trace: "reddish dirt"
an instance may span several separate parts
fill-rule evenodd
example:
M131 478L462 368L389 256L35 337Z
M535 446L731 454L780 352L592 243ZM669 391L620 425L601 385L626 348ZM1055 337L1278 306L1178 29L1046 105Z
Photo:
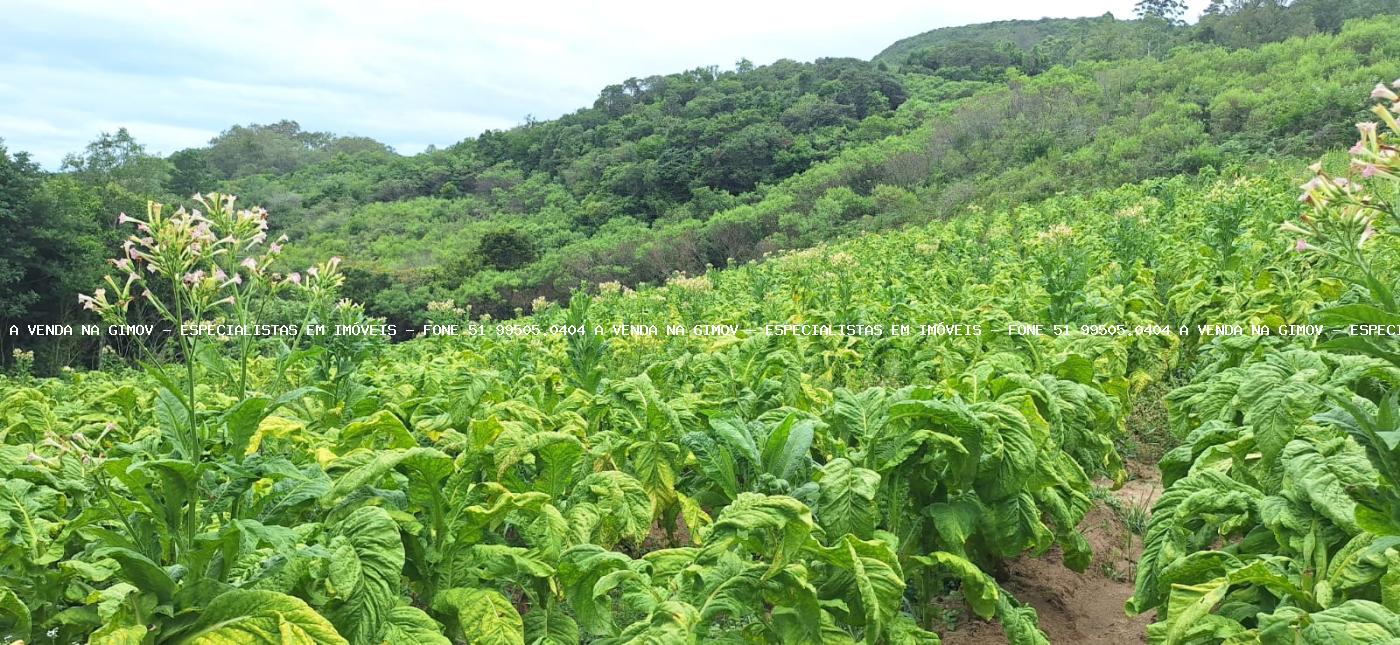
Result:
M1040 626L1053 643L1104 645L1146 643L1145 631L1152 618L1151 614L1129 617L1123 612L1124 603L1132 594L1137 561L1141 548L1141 536L1133 534L1126 525L1122 513L1097 500L1079 527L1093 549L1094 558L1084 573L1077 573L1063 566L1058 547L1041 557L1023 557L1008 564L1001 584L1020 602L1036 608ZM1119 491L1111 491L1121 509L1140 507L1150 509L1162 490L1154 467L1133 464L1129 468L1132 478ZM977 645L1007 642L999 623L983 621L964 612L964 618L952 629L942 634L943 643L953 645Z

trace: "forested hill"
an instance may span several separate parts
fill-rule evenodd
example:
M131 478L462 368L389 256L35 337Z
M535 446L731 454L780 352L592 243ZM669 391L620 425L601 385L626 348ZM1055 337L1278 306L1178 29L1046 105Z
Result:
M941 28L899 40L875 56L874 61L937 68L943 63L944 73L958 73L946 68L962 66L970 70L999 65L998 72L1013 64L1023 69L1050 64L1063 64L1079 60L1107 60L1145 56L1184 41L1210 43L1233 47L1250 47L1291 37L1337 32L1347 20L1400 11L1400 3L1395 0L1299 0L1289 3L1249 0L1214 0L1195 26L1185 28L1177 21L1149 15L1137 20L1118 20L1110 13L1099 17L1014 20ZM1160 1L1144 3L1161 7L1173 4Z
M1061 45L1072 45L1096 49L1089 57L1126 57L1132 52L1110 51L1099 45L1113 45L1113 32L1135 34L1134 44L1147 45L1146 32L1150 28L1164 35L1171 33L1171 25L1158 21L1119 21L1111 13L1100 17L1076 18L1044 18L1037 20L1012 20L937 29L899 40L876 55L873 61L899 65L909 63L913 57L917 66L943 55L971 67L1000 60L1003 69L1014 61L1024 63L1022 56L1035 52L1038 57Z
M366 304L370 313L404 324L423 321L429 303L445 303L498 318L529 310L536 299L560 300L582 283L650 283L855 233L940 218L972 206L1007 206L1073 191L1281 156L1309 157L1349 140L1347 125L1365 114L1364 93L1378 78L1396 77L1395 18L1343 21L1394 9L1395 2L1301 2L1287 6L1266 2L1225 2L1194 26L1162 18L1017 21L939 30L900 41L872 60L838 59L708 68L626 81L603 89L592 106L550 121L534 121L407 157L371 139L304 131L294 122L232 127L204 147L154 157L123 131L103 136L69 158L60 172L44 173L17 150L0 155L0 221L21 234L0 252L0 316L7 320L78 320L76 292L94 283L117 240L111 223L117 211L142 212L147 198L180 203L196 191L225 190L269 209L274 231L290 236L285 271L333 254L345 257L348 295ZM60 365L74 356L57 351L50 359Z

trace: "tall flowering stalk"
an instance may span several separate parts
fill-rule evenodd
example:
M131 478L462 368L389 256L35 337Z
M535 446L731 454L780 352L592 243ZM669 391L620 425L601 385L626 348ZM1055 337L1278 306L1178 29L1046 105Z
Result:
M1324 171L1320 163L1310 167L1314 176L1303 185L1299 200L1311 207L1310 212L1282 225L1282 230L1298 236L1293 244L1295 251L1325 256L1360 271L1362 283L1381 307L1393 311L1397 305L1391 286L1379 276L1363 252L1368 243L1376 236L1383 221L1393 214L1394 207L1373 184L1377 181L1400 182L1400 155L1396 152L1400 139L1400 126L1395 118L1400 112L1400 97L1389 87L1379 83L1370 96L1383 102L1371 108L1381 121L1357 123L1359 139L1350 149L1349 177L1334 176ZM1399 79L1391 87L1400 88Z
M163 204L150 202L144 219L121 214L117 223L134 226L136 232L122 242L123 256L109 261L117 271L105 277L106 287L78 298L85 308L95 311L108 324L129 324L134 304L141 302L171 327L171 336L185 370L183 387L175 386L148 344L140 344L156 375L179 400L186 414L186 426L178 433L177 448L186 459L195 460L203 453L196 396L197 373L194 358L210 337L194 330L203 323L250 326L275 296L287 289L305 292L313 301L339 284L338 258L308 270L309 281L296 272L286 277L271 270L281 253L285 236L268 244L268 214L263 208L239 209L232 194L194 195L195 209L178 208L171 214ZM240 400L248 394L248 361L255 348L255 337L244 333L235 340L239 368L235 389Z
M1047 313L1050 324L1063 324L1073 322L1076 299L1088 280L1088 263L1070 260L1081 257L1083 251L1077 247L1075 231L1066 224L1057 223L1037 234L1032 244L1033 258L1040 269L1042 285L1050 297Z
M306 329L315 320L324 324L338 314L357 314L363 319L363 309L346 300L339 299L339 291L345 282L340 270L341 258L333 256L326 262L310 267L301 272L293 272L285 278L287 284L294 285L301 293L306 302L306 307L302 317L301 328ZM289 359L294 358L305 335L297 334L286 354ZM278 364L277 375L278 386L286 382L286 371L291 361L284 361ZM360 321L351 316L341 322L351 323Z
M297 291L315 307L332 298L342 279L338 273L339 257L307 270L307 279L299 273L284 276L271 270L281 254L284 237L268 243L268 215L262 208L238 209L233 195L194 195L195 208L178 208L172 213L162 204L150 202L144 219L120 214L118 224L134 226L135 232L122 243L122 256L109 261L116 271L104 277L105 287L78 297L84 307L97 313L107 324L129 324L134 304L142 303L170 328L170 336L184 370L183 380L169 372L148 341L137 344L145 354L148 370L161 386L161 401L185 418L175 420L167 435L177 455L192 464L195 483L205 468L206 444L197 397L198 372L195 360L206 343L219 342L199 328L201 324L251 326L272 299L285 290ZM234 342L239 366L235 387L240 402L248 400L248 364L257 339L250 333L240 333ZM186 506L182 530L174 530L181 552L197 550L200 495L195 494ZM228 449L229 436L216 443ZM234 496L232 516L237 514L238 498Z
M1367 291L1357 302L1334 306L1318 312L1317 319L1338 331L1319 346L1324 349L1366 355L1400 369L1400 343L1393 333L1383 331L1400 321L1400 309L1394 295L1392 266L1375 267L1366 253L1381 229L1394 215L1395 209L1389 198L1400 183L1400 127L1395 116L1400 113L1400 98L1392 88L1400 88L1399 79L1389 87L1377 85L1371 96L1382 101L1371 110L1381 121L1358 123L1359 139L1350 150L1349 177L1336 177L1324 172L1319 164L1312 167L1314 177L1304 184L1300 200L1311 206L1310 212L1281 226L1283 230L1298 236L1293 244L1297 251L1328 258L1360 274L1359 278L1343 276ZM1363 407L1347 396L1332 397L1340 409L1329 414L1336 423L1363 446L1380 475L1377 487L1359 495L1355 518L1371 532L1385 536L1400 535L1400 429L1400 389L1391 388ZM1352 333L1356 328L1378 331Z

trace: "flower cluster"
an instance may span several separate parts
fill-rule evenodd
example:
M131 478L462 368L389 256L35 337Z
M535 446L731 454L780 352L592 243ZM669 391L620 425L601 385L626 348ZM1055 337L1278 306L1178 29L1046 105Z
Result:
M427 306L427 310L430 314L435 313L448 313L458 315L466 315L466 310L456 305L454 300L449 299L442 301L430 301Z
M703 274L693 277L687 277L684 272L676 272L667 280L667 285L676 288L694 291L707 291L711 289L712 284L708 276Z
M600 295L615 295L632 293L631 289L626 287L617 281L602 282L598 286Z
M853 266L857 263L854 257L849 252L839 251L828 256L828 260L832 266L839 268L844 268Z
M430 301L427 305L426 318L429 323L441 325L462 324L468 321L472 306L462 307L457 305L453 299L439 301Z
M1052 226L1046 230L1037 234L1036 241L1042 243L1052 243L1072 238L1074 234L1073 229L1066 224L1060 223Z
M1338 250L1358 251L1377 234L1376 221L1386 207L1366 183L1377 178L1393 181L1400 180L1400 157L1397 153L1396 138L1400 133L1396 118L1400 111L1400 97L1389 87L1379 83L1370 96L1385 101L1371 109L1382 121L1357 123L1359 139L1349 150L1351 178L1335 176L1325 171L1320 163L1309 167L1314 176L1303 185L1299 200L1311 207L1311 212L1303 215L1296 221L1285 222L1280 228L1286 232L1298 235L1292 247L1298 252L1313 252L1336 257ZM1400 89L1400 79L1391 85Z
M14 348L11 355L13 360L13 373L17 376L24 378L28 377L32 372L35 359L35 353L31 350L27 351L19 348Z
M1138 220L1143 218L1145 211L1143 204L1139 203L1113 212L1114 217L1120 220Z
M187 313L201 312L233 302L241 286L247 282L276 280L269 269L280 253L284 236L264 250L260 248L267 239L267 212L262 209L236 209L234 196L212 194L193 196L200 207L188 210L182 207L169 214L163 204L148 202L145 220L121 213L117 219L120 225L134 224L137 231L122 243L122 257L109 260L118 274L105 276L106 287L78 297L83 308L97 312L104 320L124 323L129 305L139 297L149 303L166 319L174 321L185 318ZM157 297L158 293L173 293L173 298Z
M304 277L300 272L293 272L286 279L289 284L302 288L313 302L329 302L338 298L339 289L344 283L344 277L339 268L342 261L340 257L334 256L324 263L306 268Z
M117 223L134 225L137 231L122 243L122 256L108 261L118 272L105 278L106 287L77 297L84 308L98 313L106 322L125 322L129 305L139 298L150 304L163 318L177 324L210 315L217 316L228 313L223 307L230 304L240 322L245 322L248 301L255 295L271 296L285 289L297 290L314 303L333 303L344 281L338 257L285 276L272 270L282 254L285 234L268 244L268 213L263 208L237 209L235 196L215 194L193 196L198 208L179 208L170 215L162 204L149 201L145 220L121 213Z

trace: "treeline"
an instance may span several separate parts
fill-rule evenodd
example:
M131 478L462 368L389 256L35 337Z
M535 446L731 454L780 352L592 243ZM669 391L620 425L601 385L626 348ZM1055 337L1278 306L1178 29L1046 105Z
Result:
M1003 206L1077 190L1280 156L1310 156L1349 139L1344 125L1364 115L1363 90L1395 74L1394 18L1354 21L1334 35L1316 6L1302 1L1281 9L1287 16L1313 15L1309 35L1269 44L1238 47L1200 35L1262 10L1257 2L1222 7L1194 26L1163 18L996 23L934 32L895 45L872 61L837 59L711 68L629 81L603 89L593 106L551 121L534 121L408 157L370 139L305 131L294 122L232 127L203 147L153 157L124 131L100 138L54 173L41 172L20 153L4 154L0 217L19 234L0 254L0 315L12 320L63 321L77 316L76 287L90 285L116 242L115 213L143 211L145 198L180 202L196 191L224 190L272 212L273 233L290 235L286 271L304 268L314 257L344 256L347 295L366 304L368 312L406 327L424 320L428 303L450 300L476 315L511 316L541 298L559 300L582 283L647 283L850 234L942 217L973 205ZM979 66L920 60L977 42L1021 55ZM82 348L52 349L47 365L67 365ZM1360 10L1347 3L1332 4L1345 17Z
M897 41L873 59L912 74L937 75L948 79L993 81L1000 79L1009 67L1031 75L1058 66L1093 60L1119 60L1162 55L1174 47L1193 44L1219 45L1230 49L1255 47L1296 37L1338 33L1348 20L1400 12L1400 0L1213 0L1197 22L1188 26L1180 20L1187 6L1179 0L1140 0L1137 4L1138 20L1116 20L1111 13L1095 18L1013 20L938 29Z

